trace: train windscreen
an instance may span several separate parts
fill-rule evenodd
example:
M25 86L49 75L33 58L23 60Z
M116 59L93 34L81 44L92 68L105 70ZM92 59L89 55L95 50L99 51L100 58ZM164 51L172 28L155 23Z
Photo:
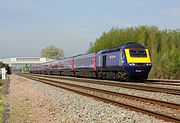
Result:
M129 52L130 52L130 56L133 57L147 57L147 54L145 49L130 49Z

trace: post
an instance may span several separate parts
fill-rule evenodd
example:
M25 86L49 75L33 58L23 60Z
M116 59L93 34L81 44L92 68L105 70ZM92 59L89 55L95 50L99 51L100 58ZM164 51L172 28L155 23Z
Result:
M6 69L4 68L0 69L2 70L2 79L6 79Z

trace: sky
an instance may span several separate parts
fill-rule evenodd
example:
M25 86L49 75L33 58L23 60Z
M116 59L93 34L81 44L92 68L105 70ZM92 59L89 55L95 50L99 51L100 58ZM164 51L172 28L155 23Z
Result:
M0 0L0 58L21 57L39 57L42 49L48 46L53 45L59 48L64 50L66 57L75 55L81 53L86 53L89 47L90 42L94 42L97 38L101 36L103 32L107 32L113 27L124 28L128 27L132 27L142 25L151 25L159 27L161 29L175 29L180 28L180 0Z

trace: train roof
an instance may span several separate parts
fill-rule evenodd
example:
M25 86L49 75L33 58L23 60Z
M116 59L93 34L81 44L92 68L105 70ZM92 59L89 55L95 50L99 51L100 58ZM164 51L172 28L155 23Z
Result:
M81 55L74 56L74 60L75 59L88 58L94 57L94 54L97 54L94 52L92 53L80 54Z
M121 48L147 48L142 45L138 43L134 42L131 42L123 45L121 45L120 46L113 48L109 49L105 49L98 52L101 52L101 54L109 53L113 52L120 51Z
M124 47L125 48L146 48L146 47L138 43L134 42L129 42L131 43L127 43Z
M126 48L146 48L146 47L138 43L134 42L132 42L122 45L120 45L120 46L109 49L99 50L101 51L90 53L80 54L73 56L69 57L61 58L56 60L50 61L43 63L41 64L45 64L60 60L72 59L74 57L74 58L89 55L98 53L103 54L109 53L113 52L120 51L121 48L125 49Z
M122 46L117 47L112 49L106 49L101 51L101 55L102 54L113 52L120 51L120 50Z

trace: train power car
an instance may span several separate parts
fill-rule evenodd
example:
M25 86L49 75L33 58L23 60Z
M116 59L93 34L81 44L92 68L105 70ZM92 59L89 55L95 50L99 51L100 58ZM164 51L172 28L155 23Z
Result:
M148 78L148 74L152 66L151 67L151 62L149 52L149 50L143 46L139 44L135 43L128 43L128 44L117 47L118 48L109 49L97 52L97 69L98 77L102 78L111 79L126 80L124 81L133 80L143 80Z
M67 75L81 77L90 77L104 79L122 80L126 81L133 80L144 80L148 78L148 75L152 66L151 63L150 54L148 49L142 45L141 45L137 43L129 43L115 48L102 50L94 53L82 54L67 58L65 58L41 64L41 67L38 64L34 69L32 66L31 73L41 73L50 74L63 75ZM45 72L38 72L39 68L45 68L47 68L42 70ZM45 67L42 67L42 65L45 65Z

